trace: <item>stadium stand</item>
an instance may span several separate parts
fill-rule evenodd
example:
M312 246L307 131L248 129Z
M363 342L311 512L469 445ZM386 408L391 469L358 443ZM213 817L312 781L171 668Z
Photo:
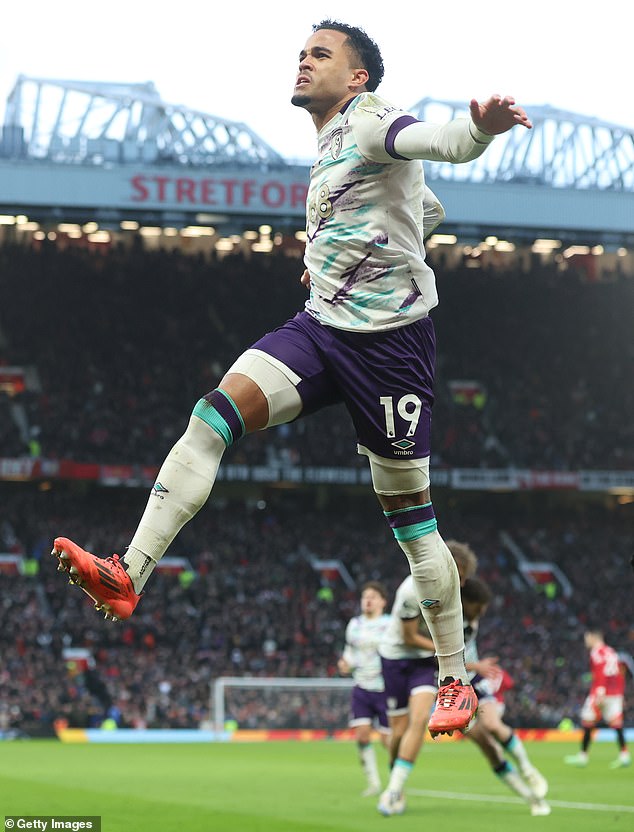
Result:
M348 617L354 614L358 593L330 575L328 580L311 566L311 555L341 559L358 586L367 579L384 579L392 593L407 569L370 494L346 499L334 491L337 513L316 507L312 494L270 494L267 502L229 498L221 493L183 530L169 554L186 557L192 571L155 574L135 616L122 626L109 626L96 616L85 594L65 588L48 555L51 538L62 528L101 554L124 546L146 495L140 490L57 486L44 491L31 484L3 485L1 495L5 518L0 534L0 549L27 557L34 575L6 574L0 616L2 729L34 734L50 733L57 718L79 727L99 725L109 712L125 727L197 727L209 720L209 683L219 675L292 676L333 676ZM509 720L520 727L554 727L565 717L575 719L585 692L586 655L581 637L585 623L598 613L605 622L607 640L621 650L632 650L628 605L632 589L628 564L632 517L626 506L611 511L594 501L581 508L547 506L553 495L501 495L465 500L440 489L437 500L443 535L471 541L480 559L480 572L497 595L481 626L481 653L498 655L517 685L507 696ZM531 587L522 579L512 555L500 540L501 522L505 530L534 558L548 557L560 564L574 589L569 599L556 587ZM307 707L299 724L284 722L278 701L267 718L267 727L344 728L346 708L319 717ZM263 702L244 700L233 716L246 728L262 717ZM81 667L63 657L69 647L89 650L92 666ZM599 563L606 581L593 580ZM634 717L630 701L628 719Z
M244 126L165 104L151 84L126 86L20 78L9 101L0 143L3 189L0 219L0 727L0 736L51 735L58 720L76 727L100 725L107 716L128 727L198 727L208 723L210 683L220 675L331 676L359 594L343 581L310 565L314 558L340 560L356 584L379 578L393 592L407 568L367 487L357 487L368 463L356 455L353 431L342 408L247 438L227 453L224 465L250 472L219 483L208 506L182 532L168 552L179 564L156 572L132 621L114 628L97 617L84 593L66 588L48 553L55 534L68 534L100 555L124 549L145 501L149 478L183 428L195 401L214 385L241 350L303 306L300 237L307 165L288 163ZM535 127L522 146L502 145L489 166L434 167L427 175L449 210L443 230L456 235L455 245L428 244L438 275L441 305L433 312L439 347L433 466L434 498L443 535L472 542L496 597L481 627L480 652L496 654L517 684L507 695L508 720L519 727L551 727L576 716L587 689L582 631L587 621L603 620L608 643L632 653L634 634L629 620L634 469L631 313L634 289L630 196L632 131L546 108L535 108ZM346 710L324 696L308 698L300 714L281 696L274 703L247 693L233 701L232 716L241 727L344 727ZM268 467L306 472L326 462L344 478L300 486L268 474ZM187 152L180 132L194 118L205 139ZM542 565L540 580L530 582L518 556ZM501 209L506 228L489 216L490 199ZM415 108L421 118L438 103L424 98ZM58 107L29 107L30 100L56 101ZM466 471L470 482L450 480L455 471ZM74 187L58 188L61 172ZM483 243L493 233L510 238ZM625 722L634 722L631 698Z
M42 457L117 464L156 464L177 438L194 403L201 394L213 388L234 358L260 335L300 310L306 294L298 281L300 262L293 257L257 255L248 260L238 254L219 261L179 254L118 248L102 254L47 245L38 250L18 245L1 247L0 324L4 337L0 360L6 365L35 367L40 389L14 397L13 404L21 404L26 417L21 450L35 437ZM436 467L530 467L551 470L634 469L631 414L634 404L630 373L634 347L629 335L634 280L618 273L600 283L586 284L573 268L562 274L537 261L518 273L438 265L441 301L434 314L439 344L435 453ZM325 429L320 417L277 430L272 438L251 437L232 452L231 459L264 463L280 456L307 466L328 458L333 465L363 465L351 451L354 439L345 414L337 412ZM13 456L20 444L16 425L4 418L0 444L0 456ZM454 385L465 378L478 385L466 402ZM12 309L28 309L28 326Z

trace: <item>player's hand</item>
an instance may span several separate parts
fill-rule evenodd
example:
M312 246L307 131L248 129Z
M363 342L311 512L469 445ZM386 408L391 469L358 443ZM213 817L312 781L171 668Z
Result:
M498 665L499 659L496 655L479 660L475 666L478 673L485 678L493 678L499 675L500 671L499 664Z
M351 671L351 668L347 661L343 658L339 658L337 665L339 672L343 675L349 675Z
M307 269L305 269L300 279L301 284L309 289L310 285L310 275Z
M482 131L490 135L496 135L506 132L516 125L520 125L530 129L532 124L523 108L515 105L515 100L509 96L502 97L496 93L483 103L473 98L470 103L470 114L475 125Z

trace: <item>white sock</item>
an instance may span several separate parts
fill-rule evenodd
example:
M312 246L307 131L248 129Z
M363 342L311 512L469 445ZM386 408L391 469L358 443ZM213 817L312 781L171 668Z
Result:
M410 541L398 541L408 559L421 605L421 610L435 645L439 668L438 677L440 681L449 676L466 684L470 681L464 664L464 634L458 570L450 551L437 531L432 532ZM430 606L425 605L425 600L432 602Z
M179 531L198 511L209 497L225 447L225 442L205 421L192 415L185 433L172 448L161 467L149 498L146 508L128 549L122 559L136 591L140 592L155 567Z
M389 781L387 788L388 791L398 794L402 794L406 782L413 769L414 763L397 758L392 768Z
M359 743L358 746L360 760L364 770L369 785L374 786L379 784L380 780L375 750L371 743L363 744Z
M521 778L519 774L507 763L506 768L501 771L496 771L496 773L503 782L513 791L529 803L535 802L537 798L532 791Z

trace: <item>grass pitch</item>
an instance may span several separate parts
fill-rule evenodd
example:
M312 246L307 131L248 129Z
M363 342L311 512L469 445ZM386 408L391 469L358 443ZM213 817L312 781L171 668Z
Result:
M609 770L608 763L616 757L616 745L603 743L592 746L590 764L583 770L564 765L563 756L578 749L562 743L530 743L529 755L550 782L551 816L532 818L527 807L496 779L475 747L470 742L426 744L408 784L408 807L405 815L386 819L376 812L376 798L361 798L364 781L354 744L337 742L183 745L66 745L53 741L0 742L0 819L5 815L101 815L103 832L283 832L371 832L394 825L400 832L419 832L423 828L468 829L472 832L487 832L512 828L515 832L544 827L557 832L593 832L634 829L634 768ZM385 781L387 758L382 748L376 748Z

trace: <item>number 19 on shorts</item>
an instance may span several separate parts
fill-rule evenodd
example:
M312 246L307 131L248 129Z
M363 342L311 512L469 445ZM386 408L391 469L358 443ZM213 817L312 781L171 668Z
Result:
M410 425L405 436L410 437L414 435L419 422L422 407L422 403L419 397L413 394L407 394L399 398L395 403L394 397L390 396L384 396L380 397L379 401L384 410L385 419L386 435L390 440L396 437L395 420L395 410L402 419Z

